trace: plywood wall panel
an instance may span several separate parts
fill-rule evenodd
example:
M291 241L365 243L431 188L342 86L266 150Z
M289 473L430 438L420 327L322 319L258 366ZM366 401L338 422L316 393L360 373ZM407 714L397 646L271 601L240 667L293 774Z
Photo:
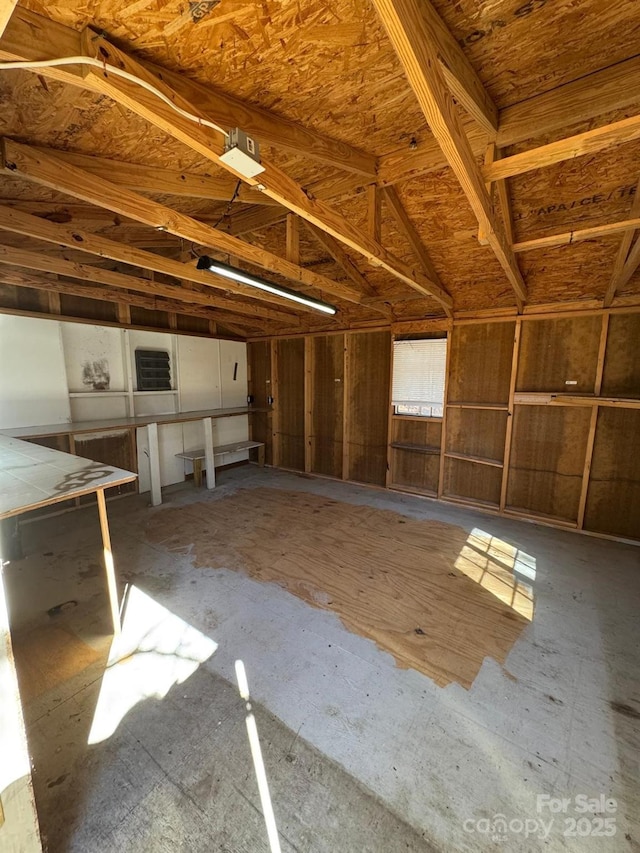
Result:
M249 394L253 400L253 405L257 408L268 408L271 395L271 347L268 341L247 343L248 372L249 378ZM251 414L250 420L251 430L251 439L265 443L265 460L267 464L272 464L272 442L271 413L265 412L256 412Z
M601 316L592 315L573 318L531 320L523 322L519 364L516 391L544 392L593 393L602 323Z
M450 408L447 413L447 430L446 445L447 451L502 461L504 454L507 412L503 411Z
M118 433L97 433L91 436L75 436L75 454L81 457L130 471L137 471L137 461L134 455L130 432L126 430ZM129 483L106 490L107 496L120 494L135 493L137 489L137 483ZM92 495L79 499L87 503L94 503L96 498Z
M337 477L342 477L343 451L344 368L344 335L319 336L310 340L311 350L311 470L316 473Z
M497 507L499 503L502 474L503 469L456 458L446 458L445 462L444 475L444 492L445 496L462 498Z
M278 341L276 346L277 358L277 397L275 404L278 410L278 434L276 438L280 448L280 463L282 467L298 470L305 470L305 435L304 412L305 364L305 342L303 337Z
M509 395L509 387L515 328L515 322L502 322L455 326L451 338L451 347L448 402L507 403Z
M602 386L602 395L607 396L615 396L631 398L640 398L640 313L629 313L627 314L612 314L610 317Z
M368 333L351 333L347 335L348 357L347 397L348 413L348 479L384 486L386 476L388 419L390 384L391 335L387 332L372 332Z
M599 409L585 515L585 529L597 532L632 538L640 538L640 410L609 408Z
M512 442L506 506L574 522L577 518L590 419L590 407L515 406Z
M411 445L415 448L426 448L428 452L396 446L392 446L391 457L391 484L395 486L403 486L436 494L438 487L440 456L439 450L441 442L442 421L427 419L402 419L397 417L392 420L392 444L397 445Z

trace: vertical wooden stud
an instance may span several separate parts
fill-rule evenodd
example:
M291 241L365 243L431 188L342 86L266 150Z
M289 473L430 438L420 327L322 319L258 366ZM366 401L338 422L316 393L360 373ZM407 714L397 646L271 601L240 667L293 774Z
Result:
M309 336L305 336L305 371L304 402L305 414L304 421L305 471L307 473L312 471L313 463L313 448L312 444L313 440L312 428L313 424L312 418L314 393L313 390L313 338Z
M502 512L505 508L507 495L510 459L512 442L513 423L514 415L514 400L519 359L521 334L522 328L522 321L519 317L516 321L512 358L507 417L501 488L499 508Z
M350 343L351 333L345 331L344 335L343 374L344 378L343 385L343 442L342 465L342 480L349 480L349 439L350 417L350 385L351 385L349 372L350 368Z
M393 411L393 382L394 360L394 343L395 337L393 333L391 334L390 373L388 407L388 425L387 448L387 461L385 481L386 488L390 487L394 481L393 474L393 449L391 446L394 436L393 430L394 428Z
M272 339L270 343L271 349L271 390L270 394L273 400L272 407L272 463L274 467L279 467L281 463L281 446L279 416L279 400L278 377L278 342Z
M205 450L206 486L208 490L214 490L216 485L215 474L215 465L213 433L213 423L211 418L203 418Z
M443 414L441 432L441 439L437 493L438 500L442 497L444 490L444 477L446 442L446 431L448 400L450 366L451 360L451 353L453 337L453 325L447 333L447 344L445 368L445 378L444 397Z
M286 259L290 262L298 265L300 261L300 222L299 217L295 214L291 213L286 216Z
M578 529L583 529L588 494L589 484L599 409L599 405L593 405L592 409L583 470L577 522ZM608 335L610 311L602 315L602 325L594 386L594 393L597 398L600 394L601 390Z
M374 183L367 187L367 226L370 237L380 243L381 241L381 204L382 196L378 188Z

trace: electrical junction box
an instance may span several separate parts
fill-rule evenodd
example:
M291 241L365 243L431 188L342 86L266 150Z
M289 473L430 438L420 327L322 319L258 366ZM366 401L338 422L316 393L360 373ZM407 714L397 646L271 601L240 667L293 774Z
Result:
M238 128L230 130L224 154L219 158L225 163L244 176L250 178L254 177L265 170L260 161L259 142Z

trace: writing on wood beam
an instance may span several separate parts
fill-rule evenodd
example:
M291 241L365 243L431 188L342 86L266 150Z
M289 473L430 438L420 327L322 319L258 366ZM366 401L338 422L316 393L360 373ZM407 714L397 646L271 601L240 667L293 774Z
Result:
M57 245L75 248L81 248L83 252L145 269L151 269L179 279L183 277L211 288L211 282L204 280L204 275L189 264L185 264L88 232L62 225L9 208L0 207L0 229L12 233L19 234ZM286 311L268 307L254 300L249 303L239 302L219 293L205 293L189 290L188 294L167 285L173 295L180 293L182 299L198 304L208 305L251 316L286 323L296 322L296 316ZM143 293L158 293L166 286L136 278L132 283L126 285L133 290L135 283Z
M49 295L57 298L57 304L53 303L56 310L52 310L50 301L50 313L61 314L59 299L60 294L72 295L95 300L111 302L116 306L116 314L118 322L124 325L131 325L130 306L140 307L150 310L157 310L209 319L214 317L227 325L231 323L244 327L243 335L249 330L262 328L257 322L235 315L204 307L200 308L196 306L178 301L126 292L115 288L93 284L85 284L65 279L40 277L4 266L0 271L0 283L20 287L44 291Z
M605 237L631 230L634 231L640 228L640 217L617 222L604 224L546 236L519 242L513 244L513 249L516 253L559 246L570 245L574 243L599 237ZM630 259L627 259L626 268Z
M443 286L429 254L407 213L395 188L387 187L381 190L382 197L390 210L398 226L407 239L415 256L419 261L425 274L433 281L443 288Z
M316 288L327 295L357 303L361 302L361 295L347 287L292 263L257 246L245 242L152 200L125 189L43 153L4 138L2 145L4 171L59 191L128 217L144 224L225 254L235 256L246 262L277 273L298 284ZM250 296L255 299L265 299L269 294L233 283L226 279L217 279L217 286L228 291Z
M239 126L266 143L353 173L375 177L376 157L345 143L338 141L263 109L252 106L236 98L145 62L140 64L156 79L161 75L189 100L200 105L214 122L228 128ZM16 60L38 60L80 55L84 54L82 34L72 29L18 6L0 42L0 58ZM74 85L92 88L89 81L83 80L81 70L68 68L38 69L42 75Z
M0 264L64 276L68 278L105 285L124 290L129 290L154 296L160 296L189 304L216 307L224 306L237 313L243 313L241 304L235 302L225 301L221 302L217 297L191 290L186 290L181 287L163 284L155 281L84 264L68 261L41 253L0 245ZM284 323L296 322L294 316L269 309L263 309L262 317Z
M265 194L292 212L324 230L366 258L372 264L383 268L392 275L412 287L418 286L446 307L450 307L450 297L436 288L423 276L403 263L333 209L318 199L310 197L298 184L273 165L263 161L264 171L256 178L249 178L237 172L221 159L222 147L221 135L207 127L198 125L180 115L150 93L129 81L87 66L84 73L92 88L100 90L205 157L226 169L250 185L263 187ZM153 77L147 69L111 44L87 30L84 36L84 44L86 53L152 83L183 110L204 117L201 111L160 79Z
M134 191L138 191L228 202L234 194L238 182L232 178L222 174L215 176L173 171L144 165L134 164L54 149L37 148L42 151L53 155L92 174L105 177L113 183L123 186ZM233 201L249 205L266 205L275 207L276 203L257 190L242 185Z
M519 303L526 301L526 289L514 255L494 211L481 173L456 113L452 99L441 73L431 31L425 25L421 10L422 0L373 0L375 6L403 67L433 134L450 164L495 255L506 274Z
M626 264L634 237L635 230L630 228L624 231L614 265L610 282L605 293L603 304L604 308L610 306L617 291L626 284L635 270L635 266L629 274L629 269L625 270ZM640 179L636 185L636 189L630 213L630 218L636 218L640 217Z

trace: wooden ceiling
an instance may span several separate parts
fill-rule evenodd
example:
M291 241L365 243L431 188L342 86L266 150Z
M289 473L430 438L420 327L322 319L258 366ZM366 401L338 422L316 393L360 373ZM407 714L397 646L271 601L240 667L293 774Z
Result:
M640 54L640 18L635 0L335 0L192 1L56 0L49 2L0 0L0 61L40 61L72 56L92 57L149 82L183 109L226 129L237 125L259 138L265 173L242 184L220 164L224 136L210 127L191 121L142 87L91 64L0 70L0 131L3 141L0 181L0 310L73 315L73 306L94 305L96 318L132 322L242 336L375 326L488 311L529 311L543 305L626 305L640 302L640 242L634 242L640 219ZM337 306L332 318L196 270L194 258L206 253Z

